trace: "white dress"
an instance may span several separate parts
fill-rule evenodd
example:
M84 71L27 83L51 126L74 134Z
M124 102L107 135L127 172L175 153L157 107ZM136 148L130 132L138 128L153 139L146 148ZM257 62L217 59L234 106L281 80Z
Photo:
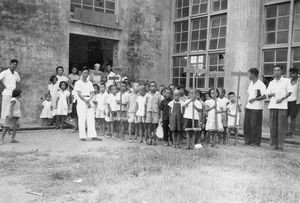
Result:
M56 111L57 109L56 114L59 115L65 115L65 117L68 113L68 106L67 99L69 98L70 94L71 93L67 90L63 91L61 90L59 91L58 92L57 96L58 100L57 105Z
M217 128L216 130L215 121L215 109L211 109L213 110L208 111L207 115L206 130L209 131L215 130L219 131L223 131L222 118L220 113L217 114ZM209 99L205 101L205 105L209 107L210 108L214 106L215 104L215 100L211 99ZM217 110L219 111L221 110L220 106L217 105Z
M50 101L45 100L44 102L43 100L42 106L43 104L43 109L40 115L40 118L53 118L52 109L51 111L52 102Z
M56 105L57 97L57 93L59 89L58 83L54 84L53 86L53 84L49 84L48 86L48 90L51 96L51 99L52 105L55 109Z

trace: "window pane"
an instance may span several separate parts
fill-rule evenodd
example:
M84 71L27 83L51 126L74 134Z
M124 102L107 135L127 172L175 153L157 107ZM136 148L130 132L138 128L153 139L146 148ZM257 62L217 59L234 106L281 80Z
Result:
M187 8L183 8L182 13L182 17L187 17L189 14L189 7L185 7Z
M221 0L221 10L223 10L227 9L227 0Z
M220 9L220 0L213 0L212 3L213 12L214 11L219 11Z
M93 5L93 0L83 0L83 4L88 5Z
M192 34L192 40L198 40L199 32L197 31L193 31Z
M212 30L211 37L214 38L218 38L219 32L219 28L212 28Z
M274 44L275 42L275 32L271 32L273 33L269 33L265 34L265 44Z
M183 0L183 7L185 7L189 6L189 0Z
M192 8L192 15L197 14L198 14L199 9L199 5L194 5Z
M183 21L182 24L182 31L188 31L188 21Z
M219 38L219 43L218 48L221 49L225 48L225 40L226 42L225 38L221 38L220 40Z
M198 49L198 41L194 42L192 42L191 45L191 50L193 51L197 51Z
M296 28L300 28L300 15L295 15L294 22L294 27Z
M173 68L173 77L179 77L179 68Z
M76 3L81 4L81 0L71 0L71 3Z
M176 44L175 47L175 53L180 53L180 44Z
M300 14L300 2L298 1L296 1L296 2L295 6L296 4L295 8L295 12L296 14Z
M216 54L211 54L213 55L209 55L210 63L210 65L214 65L218 64L218 55Z
M214 88L214 78L209 78L209 88Z
M112 2L106 1L106 8L109 9L114 10L115 8L115 2Z
M176 3L176 8L182 7L182 0L177 0Z
M267 20L266 23L266 31L275 31L276 27L276 20L274 19L270 19L272 20Z
M288 41L288 31L281 31L277 33L277 43L287 43Z
M218 86L217 84L218 88L223 88L224 86L224 77L220 77L219 79L218 77Z
M181 38L181 34L175 34L175 42L180 42Z
M293 40L295 42L300 42L300 29L298 29L294 31Z
M299 69L298 70L299 73L300 71L300 63L293 63L293 68Z
M206 50L206 41L200 41L199 44L199 50Z
M274 62L275 58L275 53L272 49L272 51L264 51L264 62Z
M173 64L174 67L178 67L179 65L180 57L174 57Z
M289 23L289 17L285 17L283 18L279 18L278 21L277 29L279 30L288 29Z
M175 17L177 18L181 18L181 14L182 10L181 9L177 9L176 12Z
M205 86L205 78L198 78L197 81L198 79L197 84L198 82L197 86L198 84L198 88L204 88Z
M294 50L293 61L300 61L300 48L295 48Z
M284 16L289 15L290 4L289 3L286 3L278 5L278 16Z
M198 19L194 20L192 20L192 29L195 30L199 29L200 25L200 20Z
M200 38L198 39L206 40L207 38L207 30L201 30L200 33Z
M287 49L279 49L281 50L277 50L276 53L276 62L288 61L287 60Z
M217 66L210 66L209 69L210 72L217 72L218 69Z
M226 35L226 27L222 27L220 30L220 37L225 37Z
M182 42L184 42L188 41L188 33L183 33L182 36L182 40L181 38Z
M277 6L275 5L273 6L268 6L266 9L266 18L271 18L276 17L277 11Z
M181 43L181 52L186 52L187 50L187 43L183 43L182 45Z
M96 7L100 7L104 8L104 0L94 0L94 4Z
M207 28L207 18L202 18L201 21L201 28Z
M200 11L200 13L206 13L207 11L208 4L207 3L205 4L201 4Z
M265 75L273 75L273 70L274 64L264 64L264 68L263 73Z

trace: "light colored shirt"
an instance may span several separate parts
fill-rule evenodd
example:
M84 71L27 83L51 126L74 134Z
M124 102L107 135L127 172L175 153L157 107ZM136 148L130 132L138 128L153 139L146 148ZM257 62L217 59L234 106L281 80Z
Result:
M223 112L226 112L227 110L227 106L229 103L230 102L229 99L228 99L225 97L221 98L217 98L217 103L219 107L220 107Z
M122 111L128 111L129 95L129 93L128 92L124 92L123 94L122 92L122 104L126 104L124 105L122 105ZM121 95L120 97L121 93L119 91L117 94L117 102L121 102ZM117 104L117 110L120 111L121 109L121 105L119 104Z
M48 89L49 92L51 96L52 106L55 107L56 105L57 97L57 93L59 89L58 83L54 84L53 86L53 84L49 84L47 89Z
M12 91L16 88L16 84L21 81L19 75L15 70L13 74L10 69L8 69L0 73L0 79L4 85L5 87L4 92L3 90L2 95L6 95L10 96L12 95Z
M21 113L20 102L18 99L14 98L12 98L9 105L7 109L6 116L9 116L10 114L10 108L13 101L15 101L15 103L12 110L12 115L10 116L15 117L21 117Z
M116 110L117 112L117 102L118 98L117 95L113 95L112 93L108 95L106 102L107 105L110 105L111 111L115 112Z
M94 92L93 84L89 81L86 81L86 82L82 80L80 80L76 82L74 88L75 91L80 92L81 92L81 95L84 96L91 96L91 92Z
M267 93L268 95L273 93L276 95L272 97L271 97L268 109L286 109L288 108L287 103L287 99L285 99L280 103L277 104L276 101L279 99L283 98L287 93L291 93L293 90L290 80L286 78L281 77L279 80L275 79L272 80L269 85L267 89Z
M137 102L137 99L138 95L134 93L130 93L129 98L129 107L128 112L130 113L134 113L136 110L137 104L136 100Z
M105 110L107 100L108 96L108 93L106 92L102 93L97 94L96 98L97 104L97 109L100 110Z
M147 112L159 112L159 107L161 100L161 95L157 90L154 94L150 92L146 94L147 98L148 98L147 103Z
M114 84L114 80L111 80L110 77L114 77L117 75L115 73L111 71L107 76L107 81L106 86L108 87ZM115 82L117 82L116 80Z
M190 102L190 99L189 99L185 101L183 105L185 106L185 109L183 117L189 119L193 119L193 113L194 115L194 120L199 120L199 114L197 110L193 107L193 102ZM194 102L195 107L199 109L202 109L202 103L200 101L196 100ZM190 103L187 106L187 104L189 101ZM193 112L194 110L194 114Z
M138 96L136 101L138 108L136 113L136 117L137 116L143 117L146 116L145 113L146 106L147 100L147 99L146 95L142 96L140 96L142 95Z
M287 98L288 102L296 101L297 99L298 84L297 83L293 84L291 83L293 90L291 95L289 95L291 96Z
M266 87L264 83L260 80L257 80L254 84L252 80L250 83L247 91L248 95L248 100L246 106L247 109L260 110L262 110L264 107L264 100L256 101L255 101L251 103L248 101L251 99L257 98L259 91L261 96L266 95Z

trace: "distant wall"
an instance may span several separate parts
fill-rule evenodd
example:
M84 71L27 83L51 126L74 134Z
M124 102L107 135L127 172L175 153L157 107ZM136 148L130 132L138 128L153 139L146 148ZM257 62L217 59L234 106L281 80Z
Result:
M39 116L41 108L41 98L44 94L48 83L49 77L54 71L56 66L60 65L67 67L68 62L69 24L68 20L69 10L64 8L70 7L68 1L54 0L0 0L0 67L8 67L10 59L15 58L19 60L19 67L17 71L20 74L22 82L19 86L23 91L23 122L28 123L36 121Z

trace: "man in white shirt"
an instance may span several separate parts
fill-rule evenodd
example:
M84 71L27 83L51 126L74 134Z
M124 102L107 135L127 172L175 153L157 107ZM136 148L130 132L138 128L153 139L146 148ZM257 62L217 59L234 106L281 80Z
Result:
M10 62L10 67L6 70L0 73L0 80L2 84L3 84L5 88L3 92L2 93L2 100L1 119L1 124L3 124L5 120L7 109L10 103L11 98L12 96L12 92L16 87L17 83L21 82L20 81L20 78L18 73L14 70L17 68L18 64L18 60L14 59L13 58Z
M248 72L249 78L251 82L250 83L247 91L248 95L247 103L246 106L245 110L244 127L244 135L245 145L253 145L260 146L261 142L262 128L262 123L264 103L264 99L266 99L266 87L264 83L258 78L259 74L259 70L256 68L250 68Z
M267 95L270 99L269 107L270 111L270 130L271 146L273 146L275 150L279 150L282 151L283 149L285 134L286 136L288 122L287 121L287 115L288 103L287 99L293 91L290 80L282 77L282 70L283 70L282 66L276 65L274 67L274 79L270 83L267 89Z
M287 136L291 137L292 139L295 130L296 120L296 118L298 114L300 106L300 80L298 77L298 73L299 75L298 69L294 68L291 68L289 72L290 72L290 78L291 84L293 88L293 91L291 95L288 99L288 117L291 117L291 121L289 130Z

